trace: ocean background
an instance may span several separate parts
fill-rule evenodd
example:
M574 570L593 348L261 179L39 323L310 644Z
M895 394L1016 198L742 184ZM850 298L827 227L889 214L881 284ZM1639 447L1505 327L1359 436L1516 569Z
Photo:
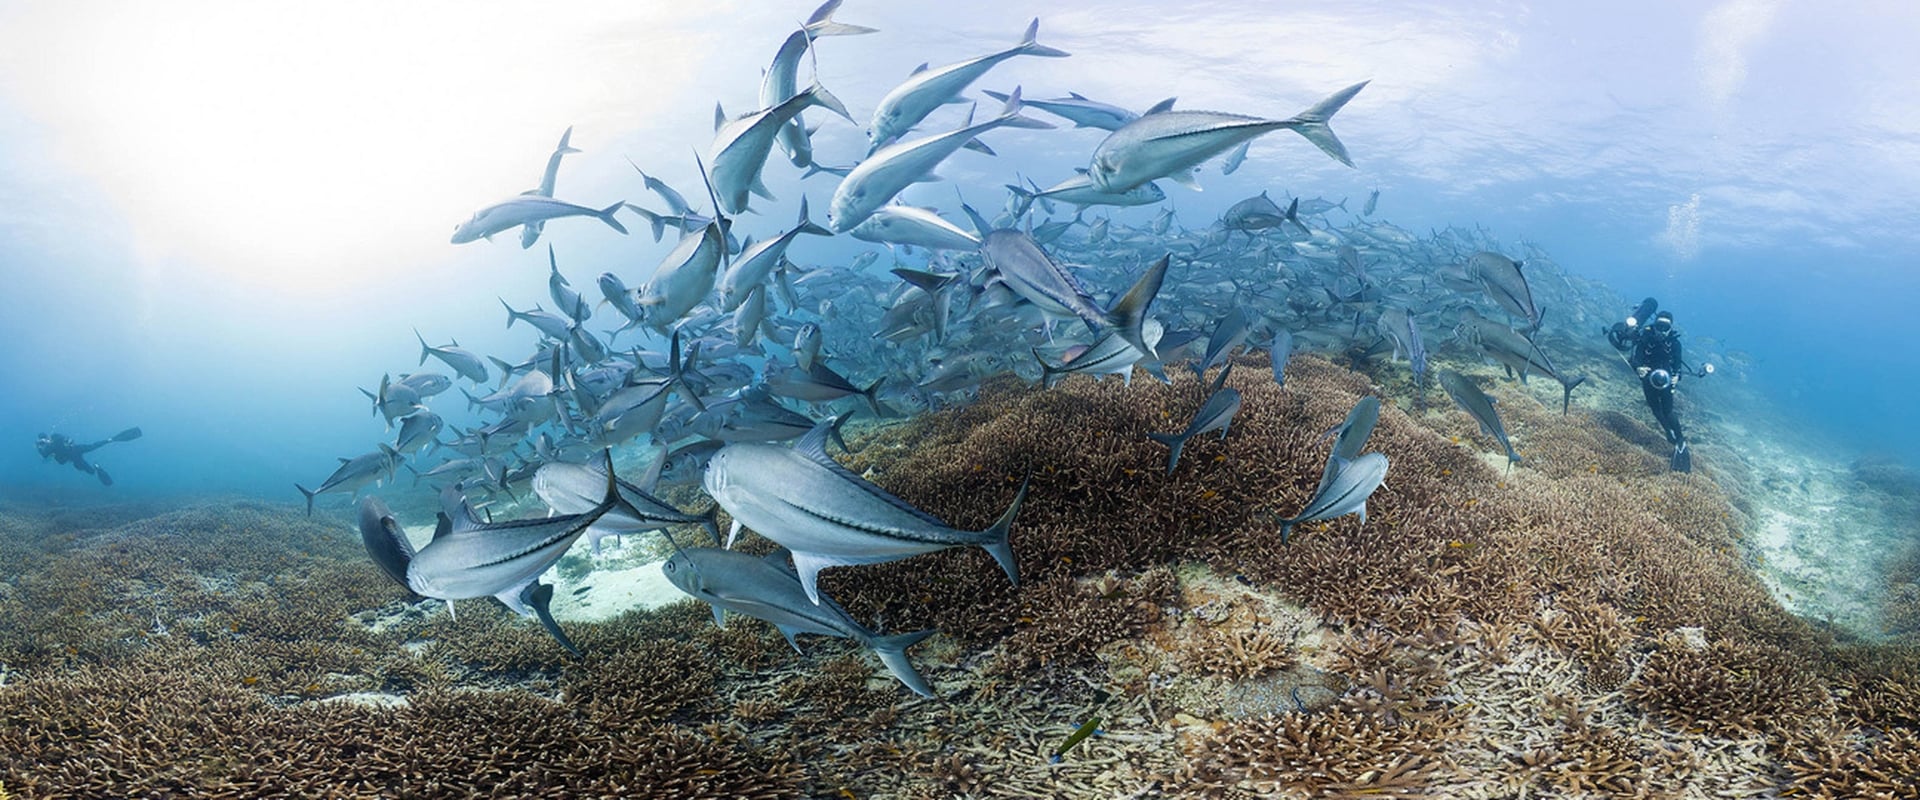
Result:
M0 259L7 308L0 318L0 496L18 503L107 497L87 476L39 460L31 440L49 430L88 440L137 424L147 437L97 454L117 480L111 496L242 495L297 504L295 489L389 436L356 389L418 367L414 334L519 361L536 340L531 328L505 329L498 296L521 308L545 300L546 254L511 239L451 247L445 235L476 208L531 186L560 130L576 127L557 195L596 207L621 199L654 205L626 158L694 196L693 148L705 149L714 102L747 111L772 48L812 7L792 3L570 4L563 10L508 4L263 6L239 3L26 3L0 6ZM1349 170L1285 135L1260 138L1237 174L1202 169L1203 193L1166 185L1179 225L1201 228L1233 202L1263 190L1360 204L1378 188L1378 216L1417 233L1457 225L1544 249L1566 271L1673 309L1695 361L1708 351L1733 358L1793 430L1841 458L1872 454L1920 463L1920 429L1910 418L1919 363L1919 257L1920 87L1912 82L1920 9L1901 2L1814 4L1737 0L1717 4L1333 3L1288 4L1111 2L851 3L840 14L883 33L832 40L818 52L819 77L864 122L877 98L922 60L952 60L1005 47L1038 15L1042 39L1074 57L1008 61L976 86L1051 98L1071 91L1136 109L1173 95L1181 107L1283 116L1354 80L1373 81L1334 124L1357 161ZM1001 131L995 158L960 153L906 197L958 217L957 191L978 208L996 208L1018 175L1049 185L1085 164L1098 130ZM591 276L610 269L637 287L671 246L578 219L548 226L563 270L591 297ZM803 193L821 216L833 182L773 163L766 172L775 194L748 230L784 227ZM820 160L847 164L865 152L862 129L818 114ZM792 255L803 264L846 260L869 246L840 237L798 241ZM455 425L470 423L453 392L428 403ZM1091 213L1145 225L1160 205Z

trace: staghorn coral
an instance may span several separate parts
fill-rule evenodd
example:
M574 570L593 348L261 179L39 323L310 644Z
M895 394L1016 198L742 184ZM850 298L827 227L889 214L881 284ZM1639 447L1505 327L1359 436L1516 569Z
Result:
M885 565L827 570L822 588L880 630L942 629L912 656L942 695L936 702L910 697L852 642L813 639L796 655L770 627L746 619L715 629L705 607L688 601L567 629L588 655L575 663L535 626L488 603L464 603L457 621L432 604L409 605L367 563L350 531L259 505L206 506L136 520L110 514L76 526L0 517L0 554L22 554L21 572L0 585L0 658L0 782L20 796L581 796L758 797L1149 796L1486 796L1911 796L1920 660L1895 645L1835 642L1779 608L1744 568L1741 499L1710 467L1690 478L1665 473L1639 419L1606 411L1561 414L1508 382L1491 385L1526 460L1508 472L1464 416L1441 403L1408 415L1398 371L1383 387L1314 356L1297 357L1281 390L1252 355L1231 376L1247 403L1228 438L1198 442L1179 472L1164 476L1165 451L1143 438L1191 409L1202 387L1177 369L1173 386L1073 378L1046 392L992 380L975 404L864 432L848 466L960 528L990 524L1030 470L1034 493L1012 532L1023 581L1016 587L977 549L954 550ZM1319 438L1363 393L1391 393L1369 448L1392 455L1393 471L1368 514L1305 527L1282 549L1265 512L1291 514L1313 489L1329 445ZM1107 731L1053 766L1044 757L1090 716Z
M1628 696L1685 727L1698 727L1715 734L1737 735L1795 729L1831 711L1831 701L1803 660L1769 645L1721 639L1708 642L1704 647L1674 635L1662 637L1637 677L1627 686Z

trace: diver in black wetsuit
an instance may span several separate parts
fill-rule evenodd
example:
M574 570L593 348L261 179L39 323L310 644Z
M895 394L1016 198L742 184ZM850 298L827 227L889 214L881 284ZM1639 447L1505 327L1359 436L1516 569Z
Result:
M109 439L86 444L79 444L62 434L40 434L36 442L36 449L44 459L50 459L62 464L71 464L79 471L96 476L103 486L112 486L113 482L109 474L102 468L87 461L85 454L111 443L132 441L143 434L138 427L127 429Z
M1681 345L1669 311L1655 311L1658 302L1648 297L1624 323L1616 323L1607 333L1609 340L1617 349L1628 353L1628 362L1640 379L1645 400L1668 440L1675 447L1670 466L1675 471L1690 472L1690 453L1688 441L1673 409L1674 391L1687 369L1684 364Z

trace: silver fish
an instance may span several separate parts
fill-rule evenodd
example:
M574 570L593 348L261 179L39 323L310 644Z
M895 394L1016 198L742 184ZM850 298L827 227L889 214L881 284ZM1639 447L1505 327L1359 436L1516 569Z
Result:
M1388 457L1379 453L1368 453L1350 461L1336 458L1329 462L1327 476L1318 490L1298 515L1280 521L1282 545L1287 545L1291 529L1301 523L1329 520L1351 513L1359 513L1362 526L1366 519L1366 501L1374 490L1383 482L1388 466Z
M680 551L662 565L663 574L681 591L712 606L716 624L724 624L723 612L729 611L772 623L798 652L795 636L804 632L850 639L874 652L898 680L922 697L933 697L932 690L906 657L905 649L935 633L931 630L883 637L855 621L844 609L830 599L811 603L806 589L787 561L790 553L780 548L764 558L717 548L689 548Z
M861 223L905 188L920 179L946 158L981 134L999 127L1052 128L1049 124L1020 115L1020 92L1016 87L999 116L981 123L968 125L946 133L885 145L861 162L837 186L829 211L829 228L836 233L844 233Z
M656 269L655 273L640 290L637 303L646 313L647 324L658 330L665 330L708 296L717 280L724 246L720 225L710 224L697 233L684 236Z
M733 311L745 298L747 291L763 284L776 265L785 258L785 254L794 239L801 234L830 237L833 233L810 221L807 201L803 195L800 205L799 216L795 227L777 236L746 247L734 261L718 284L722 297L722 310Z
M1509 464L1521 462L1521 458L1512 447L1507 434L1494 406L1495 400L1487 395L1472 381L1452 370L1441 370L1438 375L1438 379L1446 393L1465 411L1479 423L1482 431L1497 440L1505 450Z
M1026 104L1071 121L1078 127L1087 127L1113 131L1138 118L1140 114L1109 104L1091 100L1077 93L1069 92L1068 97L1043 100L1027 100ZM985 89L985 95L1004 102L1006 94Z
M309 490L297 484L296 488L306 497L306 514L311 515L315 497L322 494L337 492L347 492L357 495L359 488L382 481L391 481L395 470L404 458L398 451L382 443L377 450L350 459L341 457L339 466L316 490Z
M1534 301L1532 291L1522 271L1523 264L1498 253L1483 251L1469 257L1466 267L1469 276L1502 308L1515 316L1527 320L1526 331L1538 330L1541 320L1541 311Z
M888 93L877 105L869 131L870 144L869 155L913 128L935 109L954 100L970 85L993 66L1016 56L1067 57L1069 53L1037 43L1038 18L1031 21L1021 42L1006 50L933 69L921 69Z
M683 512L637 485L624 480L617 480L621 492L638 516L625 509L611 510L594 523L585 534L593 550L598 553L600 541L607 536L623 536L662 530L674 525L694 524L704 527L716 543L720 541L716 506L699 515ZM541 465L532 480L532 489L554 514L564 515L589 513L600 501L606 478L605 470L598 464L576 464L555 462ZM654 464L654 469L664 468L664 454Z
M1148 437L1169 447L1170 451L1167 474L1171 474L1176 467L1185 444L1194 436L1218 429L1223 440L1227 434L1232 420L1242 406L1242 394L1230 387L1221 387L1212 392L1183 432L1171 434L1149 433ZM1227 374L1223 370L1222 379Z
M896 204L890 204L877 209L864 221L850 231L853 237L870 242L919 246L934 250L974 250L980 248L981 240L977 235L967 232L928 209Z
M485 383L489 377L484 361L476 354L458 347L457 341L445 347L435 347L428 345L416 327L414 331L422 346L420 365L430 356L439 358L459 375L477 384Z
M1251 141L1241 143L1238 147L1231 151L1222 164L1222 175L1231 175L1243 164L1248 154Z
M762 182L761 173L779 131L804 109L816 106L826 108L852 121L845 107L818 83L773 106L720 123L709 153L712 183L722 211L728 215L746 212L750 193L770 200L775 199Z
M598 210L536 195L521 195L479 210L470 220L456 226L450 243L460 244L482 239L517 226L571 216L593 216L624 235L628 230L614 217L614 213L626 204L619 202Z
M1200 111L1169 111L1147 114L1113 132L1096 148L1088 174L1095 184L1109 191L1123 191L1164 176L1197 189L1190 170L1195 165L1265 133L1282 129L1294 130L1343 164L1353 166L1346 150L1328 125L1330 118L1367 84L1362 82L1338 91L1292 118L1273 120L1234 114Z
M717 452L709 462L703 483L708 493L733 517L736 527L744 526L790 549L800 582L809 601L821 603L815 579L821 569L834 566L884 563L953 547L979 546L987 550L1015 584L1019 575L1007 535L1028 490L1024 482L1009 508L995 524L982 531L958 530L915 508L839 465L824 450L831 425L821 424L791 447L752 443L733 443Z

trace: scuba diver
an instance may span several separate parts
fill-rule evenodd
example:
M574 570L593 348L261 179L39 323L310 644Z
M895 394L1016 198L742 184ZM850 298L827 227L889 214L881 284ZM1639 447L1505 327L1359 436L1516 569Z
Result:
M1700 372L1693 372L1684 363L1678 333L1673 326L1673 315L1668 311L1656 311L1658 304L1654 298L1646 298L1625 322L1616 323L1606 332L1609 340L1617 350L1627 354L1627 361L1640 379L1645 400L1674 450L1670 460L1671 470L1690 473L1691 457L1688 441L1673 409L1674 392L1683 374L1699 376L1713 372L1710 363Z
M141 437L142 431L137 426L123 431L109 439L80 445L61 433L40 434L36 442L36 449L44 459L50 459L62 464L71 463L78 471L96 476L103 486L112 486L113 482L109 474L102 468L85 460L85 454L111 443L132 441Z

